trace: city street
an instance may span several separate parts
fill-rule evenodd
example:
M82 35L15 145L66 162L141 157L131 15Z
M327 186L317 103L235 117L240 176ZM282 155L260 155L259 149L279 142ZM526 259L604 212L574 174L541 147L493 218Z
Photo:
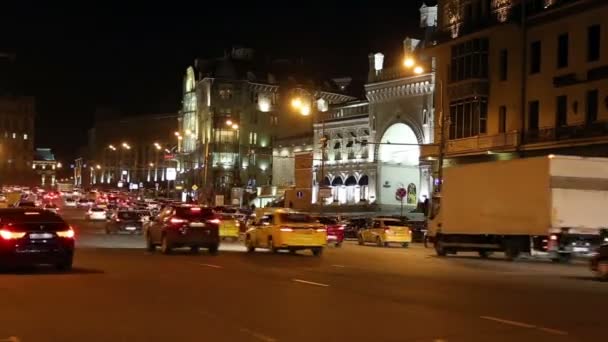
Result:
M82 209L64 210L64 216L77 230L78 247L73 271L65 274L43 269L0 274L0 341L365 341L563 341L598 340L605 335L605 315L608 304L608 284L594 281L585 264L560 265L539 261L505 262L500 256L482 261L472 254L438 259L431 250L416 244L409 249L360 246L350 241L341 248L328 248L320 259L305 253L294 255L283 253L274 255L262 250L250 255L237 243L223 245L219 255L176 253L170 256L145 252L142 236L105 236L102 223L85 222Z

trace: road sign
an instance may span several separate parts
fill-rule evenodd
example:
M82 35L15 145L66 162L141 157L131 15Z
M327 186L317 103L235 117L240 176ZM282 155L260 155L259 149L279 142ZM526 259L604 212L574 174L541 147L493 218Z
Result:
M321 187L319 190L319 197L324 198L328 198L332 196L331 191L331 187Z
M404 188L401 187L397 189L395 195L398 200L402 200L407 194L407 190Z
M193 184L191 188L194 192L195 191L199 188L198 187L195 183L194 186Z
M167 168L166 171L166 180L168 181L172 181L176 180L176 178L177 170L174 168Z

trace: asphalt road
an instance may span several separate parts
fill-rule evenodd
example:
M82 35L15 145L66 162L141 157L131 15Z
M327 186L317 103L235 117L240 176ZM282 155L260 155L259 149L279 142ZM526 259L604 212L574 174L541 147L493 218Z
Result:
M82 211L64 210L64 216L76 227L78 248L73 272L64 274L42 268L0 275L0 341L312 341L597 341L606 337L606 313L608 309L608 284L594 281L584 264L557 265L546 262L531 261L505 262L498 257L483 261L472 255L443 258L436 258L431 250L415 245L408 249L364 246L348 243L341 248L329 248L320 259L307 253L274 255L263 251L248 255L239 244L223 244L219 255L179 253L170 256L146 253L142 236L107 236L103 234L103 223L84 222Z

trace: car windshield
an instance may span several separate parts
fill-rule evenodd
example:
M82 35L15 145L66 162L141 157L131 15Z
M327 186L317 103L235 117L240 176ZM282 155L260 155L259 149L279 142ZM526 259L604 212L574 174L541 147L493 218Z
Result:
M338 222L338 220L334 218L324 217L320 217L317 219L319 222L319 223L327 225L328 224L337 224Z
M396 220L385 220L384 223L387 226L395 226L402 227L406 226L406 224L400 221Z
M214 214L213 210L209 208L193 207L176 207L176 216L186 219L195 220L206 219L213 218Z
M103 212L106 211L102 208L92 208L91 211L94 212Z
M315 222L314 218L307 214L301 213L282 213L281 215L280 213L281 222L290 223L313 223Z
M139 219L139 217L138 213L134 212L126 211L120 211L122 212L118 212L117 217L122 220L135 220Z

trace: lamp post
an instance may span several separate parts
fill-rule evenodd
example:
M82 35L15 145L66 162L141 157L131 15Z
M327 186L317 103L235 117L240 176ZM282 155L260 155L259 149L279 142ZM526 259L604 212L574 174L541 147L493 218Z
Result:
M298 96L294 97L291 101L291 107L296 110L302 116L307 117L311 115L316 115L318 120L320 119L321 125L321 136L320 140L321 144L321 165L320 176L319 176L317 196L320 204L319 213L322 214L324 206L325 198L321 198L321 189L324 178L325 151L327 146L327 140L324 133L325 127L325 119L323 118L319 118L319 111L315 109L314 104L315 99L313 94L307 90L302 90L311 101L307 101Z
M446 135L445 129L449 124L449 118L444 115L443 104L443 83L441 79L438 80L439 102L439 118L440 140L439 144L438 167L437 177L438 181L436 189L437 193L441 191L443 180L443 167L446 150ZM412 56L406 56L403 62L404 67L411 69L415 74L419 75L424 72L424 67L418 64ZM433 74L433 79L437 81L435 77ZM433 68L432 71L436 71Z

